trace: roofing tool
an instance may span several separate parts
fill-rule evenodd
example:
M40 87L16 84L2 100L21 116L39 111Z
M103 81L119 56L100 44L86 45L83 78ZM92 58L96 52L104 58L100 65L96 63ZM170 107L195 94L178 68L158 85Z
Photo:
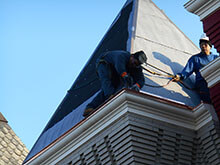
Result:
M162 74L157 72L152 71L144 67L142 67L143 69L152 74L155 75L161 76L168 77L172 78L175 77L175 76L171 74L164 71L167 75ZM161 68L160 71L162 71ZM158 69L159 69L159 68L158 67Z
M160 69L156 67L154 67L154 66L147 63L148 65L154 68L163 72L167 74L168 75L161 74L157 72L152 71L142 66L143 69L150 73L155 75L167 77L174 78L175 76Z
M148 63L147 63L144 65L148 65L155 69L156 69L162 72L168 74L166 75L162 75L162 74L151 71L153 75L154 74L164 76L174 78L172 77L176 77L174 75L167 72L155 66ZM143 69L149 72L150 70L147 69L142 67Z
M142 68L146 71L154 75L156 75L166 77L171 78L167 83L167 84L159 86L152 85L145 83L145 85L150 87L159 88L164 87L170 84L170 82L173 82L174 81L173 77L174 79L175 75L169 73L155 66L148 63L143 64L146 65L144 66L148 65L153 68L158 70L164 73L167 73L165 74L167 75L156 72L150 70L146 68L142 65ZM182 80L178 81L186 88L189 90L196 90L193 88L191 88L184 84Z
M167 73L165 74L167 75L156 72L150 70L146 68L142 65L142 68L146 71L154 75L163 76L164 77L173 78L171 79L166 83L168 84L162 85L157 85L159 86L153 85L152 85L145 83L145 85L150 87L157 88L161 88L166 86L170 84L170 82L174 81L174 79L173 79L175 76L165 71L164 71L161 69L150 64L146 62L145 65L146 66L147 65L151 66L151 67L156 69L162 72Z

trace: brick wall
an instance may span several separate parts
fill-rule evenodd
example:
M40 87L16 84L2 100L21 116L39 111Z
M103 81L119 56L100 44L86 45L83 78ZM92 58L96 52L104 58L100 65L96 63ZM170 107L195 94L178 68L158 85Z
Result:
M220 121L220 83L219 83L214 86L210 88L210 97L211 95L212 102L214 106L219 119Z
M217 11L208 16L204 19L202 20L203 24L203 27L204 31L210 39L210 40L214 46L217 50L219 53L220 51L220 9L217 10Z

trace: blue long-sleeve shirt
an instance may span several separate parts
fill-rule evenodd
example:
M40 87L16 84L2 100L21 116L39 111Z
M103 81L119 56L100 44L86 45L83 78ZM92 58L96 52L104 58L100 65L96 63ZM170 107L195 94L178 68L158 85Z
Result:
M206 65L210 62L214 60L214 59L218 57L218 55L215 55L211 53L210 55L207 55L201 52L198 54L194 55L191 57L190 58L181 73L178 73L179 76L180 74L181 79L185 79L189 77L194 71L196 75L196 82L198 82L202 80L204 80L204 79L201 74L200 71L200 69Z
M140 68L130 69L128 66L129 61L130 57L131 54L129 52L121 50L116 50L114 51L110 51L102 54L97 61L98 63L100 60L100 59L105 61L107 63L114 67L114 68L120 77L124 72L125 72L129 73L133 78L135 82L136 84L137 82L140 86L141 88L144 84L144 80L145 81L141 66Z

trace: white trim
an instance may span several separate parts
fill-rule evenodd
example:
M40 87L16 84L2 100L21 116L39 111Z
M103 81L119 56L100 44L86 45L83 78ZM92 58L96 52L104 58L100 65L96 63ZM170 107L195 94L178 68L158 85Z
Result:
M219 8L220 8L220 1L218 0L191 0L185 4L184 3L184 8L185 6L186 10L199 16L200 18L200 20L202 20L206 17L211 14Z
M158 99L152 97L145 94L140 94L136 92L123 90L116 96L110 101L93 114L77 127L69 132L61 139L54 143L51 147L44 151L40 154L36 158L25 163L30 165L45 164L43 165L55 164L63 159L75 150L87 142L99 133L107 128L112 124L118 121L121 117L127 113L133 113L151 118L157 120L165 122L183 127L194 130L198 129L211 120L212 120L210 113L208 113L208 107L202 104L198 107L192 111L188 109L183 106L175 106L170 104L164 100L158 101Z
M65 137L56 143L51 147L45 151L32 161L25 163L25 165L28 164L32 165L45 164L43 165L55 164L67 155L76 149L94 136L115 119L113 116L111 119L107 120L105 119L110 115L108 114L114 107L114 111L112 111L113 112L117 110L118 108L114 106L118 105L116 106L120 107L124 105L118 103L120 103L123 101L120 99L126 99L122 97L120 97L121 93L120 93L112 100L110 109L109 105L110 106L109 104L104 107L103 107L102 111L99 111L91 115L85 122L69 132ZM113 114L116 115L117 113ZM118 115L121 116L121 114Z
M212 119L213 121L213 115L216 120L216 114L214 114L215 112L213 105L209 104L202 104L204 103L201 104L193 110L193 116L195 124L194 126L194 130L196 131L200 129L202 127L207 123L211 121Z
M214 86L219 83L220 83L220 59L218 56L218 58L214 60L207 65L200 70L202 71L200 71L203 77L204 77L208 84L209 89L210 88Z

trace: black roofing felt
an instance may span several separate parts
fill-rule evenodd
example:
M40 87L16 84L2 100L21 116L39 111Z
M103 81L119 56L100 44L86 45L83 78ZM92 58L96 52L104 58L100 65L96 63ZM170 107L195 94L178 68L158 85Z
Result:
M43 148L42 146L37 146L39 140L44 134L49 129L55 125L82 104L91 97L98 91L100 90L100 83L97 76L95 66L96 60L102 52L114 50L127 50L127 42L129 37L128 26L129 19L133 6L133 0L129 4L125 5L125 7L120 11L119 15L113 23L111 27L107 32L102 40L97 47L85 66L77 78L59 106L58 107L50 120L43 131L35 144L26 158L24 162L28 160ZM74 122L73 124L72 126L74 126Z
M95 64L96 60L102 52L108 51L111 50L127 50L128 30L128 22L130 14L132 10L133 2L131 2L131 3L121 10L120 16L111 28L107 33L104 38L98 46L76 80L59 106L48 123L46 127L43 132L50 128L65 117L67 115L86 100L96 93L100 88L100 84L95 70Z
M131 37L129 33L131 29L131 25L129 21L133 18L135 13L132 13L134 8L134 3L132 0L128 1L124 7L123 7L118 16L95 50L94 52L81 72L66 95L61 103L58 107L35 144L32 148L25 160L26 162L43 149L50 144L75 125L80 122L83 118L82 114L86 104L91 100L100 89L100 83L96 74L95 65L96 60L102 52L114 50L130 50L129 44ZM162 97L172 99L176 96L179 100L186 99L191 100L191 98L176 94L174 96L173 91L162 88L150 88L145 85L142 90L149 93L158 95ZM156 85L154 81L152 81L150 76L147 76L145 81L149 84ZM162 55L154 52L153 54L155 58L158 56L163 57ZM192 91L186 91L186 93L190 93ZM165 55L163 59L166 57Z

